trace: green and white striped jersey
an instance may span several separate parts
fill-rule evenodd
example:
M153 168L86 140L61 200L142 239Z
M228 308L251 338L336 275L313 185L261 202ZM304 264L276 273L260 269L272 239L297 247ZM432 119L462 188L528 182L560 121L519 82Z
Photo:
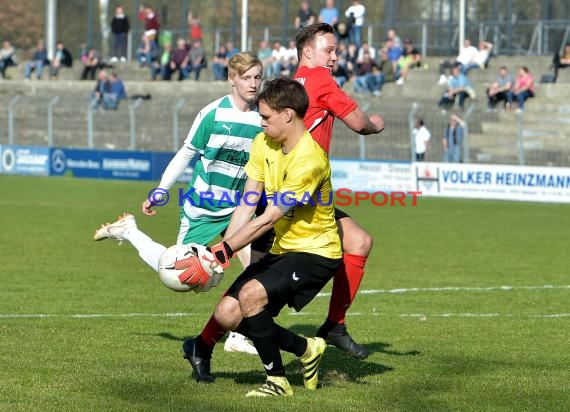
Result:
M237 192L243 190L247 176L243 168L248 161L251 144L256 135L262 131L261 124L261 119L257 111L243 112L236 108L231 95L227 95L213 102L200 111L193 124L185 141L187 146L200 153L200 158L196 163L192 179L189 183L183 205L183 212L189 219L199 219L208 218L214 220L222 219L230 215L235 208Z

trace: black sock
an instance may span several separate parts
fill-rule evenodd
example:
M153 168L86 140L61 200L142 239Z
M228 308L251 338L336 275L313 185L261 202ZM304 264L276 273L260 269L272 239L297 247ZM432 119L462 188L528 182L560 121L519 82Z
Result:
M257 350L268 376L284 376L285 372L277 340L277 332L276 325L269 311L264 309L258 314L250 317L244 318L246 322L249 332L249 336Z
M307 340L291 331L280 326L276 324L277 334L277 339L280 349L294 354L299 357L303 355L307 348Z

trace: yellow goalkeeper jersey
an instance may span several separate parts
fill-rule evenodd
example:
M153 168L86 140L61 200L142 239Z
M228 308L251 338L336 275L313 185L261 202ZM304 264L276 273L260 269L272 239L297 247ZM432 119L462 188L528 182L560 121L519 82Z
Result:
M270 253L279 254L290 252L307 252L330 258L337 259L342 257L341 244L335 219L331 178L331 170L327 155L310 135L307 130L292 151L286 154L282 150L281 144L274 142L262 132L256 136L252 145L249 162L244 166L248 177L258 182L263 182L267 196L273 198L273 202L286 206L297 204L275 224L276 237Z

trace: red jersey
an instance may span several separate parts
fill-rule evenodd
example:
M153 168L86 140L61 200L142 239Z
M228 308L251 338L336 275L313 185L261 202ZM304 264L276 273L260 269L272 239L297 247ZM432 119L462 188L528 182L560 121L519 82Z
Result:
M300 66L293 78L303 84L309 97L309 107L304 118L304 124L311 134L313 138L323 149L328 154L330 149L333 125L335 116L341 119L357 108L357 104L345 93L340 89L331 74L329 69L325 67L309 68L305 66Z

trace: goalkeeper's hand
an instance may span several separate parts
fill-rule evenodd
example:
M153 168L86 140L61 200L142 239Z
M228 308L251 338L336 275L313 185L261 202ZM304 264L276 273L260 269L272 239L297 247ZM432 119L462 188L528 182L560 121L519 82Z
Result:
M211 260L211 266L213 269L216 265L220 265L224 269L228 268L230 264L230 259L233 257L234 253L230 246L229 246L227 242L223 241L207 249L211 252L209 257L206 253L199 256L204 261Z

